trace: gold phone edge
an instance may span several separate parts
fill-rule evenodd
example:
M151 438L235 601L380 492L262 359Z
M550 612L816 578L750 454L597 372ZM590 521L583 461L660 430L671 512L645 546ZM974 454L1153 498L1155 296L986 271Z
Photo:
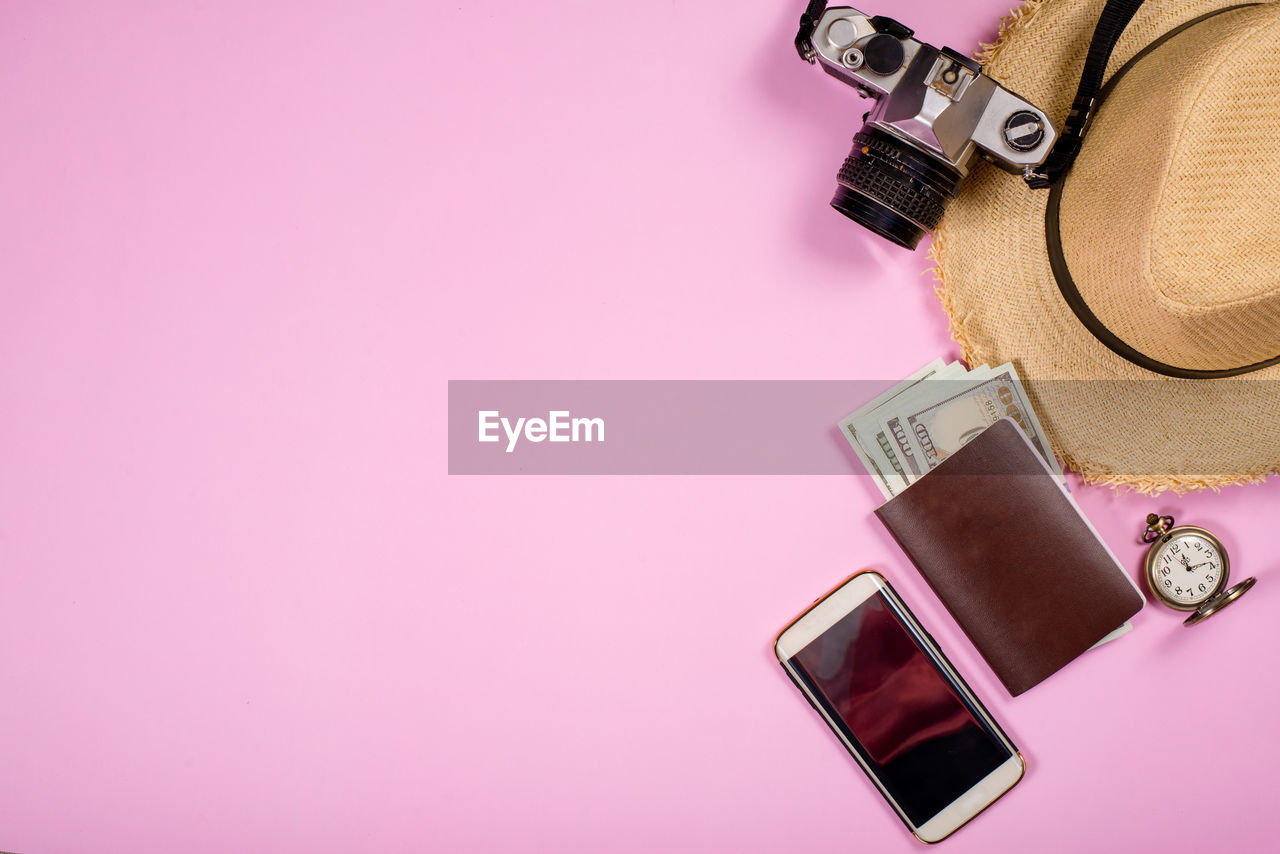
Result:
M996 803L1010 791L1024 778L1027 766L1025 758L1020 750L1015 750L1015 754L1019 761L1020 767L1020 772L1017 778L1004 790L980 809L944 836L934 840L927 840L920 837L916 829L912 827L912 835L921 842L927 845L935 845L947 839L976 818Z

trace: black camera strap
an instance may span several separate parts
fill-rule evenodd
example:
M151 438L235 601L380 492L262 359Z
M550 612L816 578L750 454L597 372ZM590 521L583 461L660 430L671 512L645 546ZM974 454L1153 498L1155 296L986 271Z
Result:
M794 42L796 50L800 57L811 64L815 62L816 52L811 42L811 38L818 22L826 8L826 0L809 0L805 10L800 19L798 31Z
M1088 305L1072 276L1065 258L1060 228L1060 212L1064 183L1061 179L1080 147L1078 138L1058 172L1051 176L1045 216L1046 249L1053 276L1066 303L1084 327L1101 343L1117 355L1146 370L1166 376L1185 379L1218 379L1238 376L1280 364L1280 354L1250 364L1214 369L1192 368L1167 364L1140 352L1107 327ZM1179 25L1148 44L1114 74L1097 93L1093 109L1102 104L1119 81L1147 55L1180 33L1210 18L1256 4L1247 3L1217 9ZM1045 166L1059 153L1057 144ZM1105 70L1105 60L1097 66Z
M1105 71L1112 52L1121 35L1144 0L1108 0L1095 27L1075 98L1060 135L1046 159L1039 169L1027 174L1026 181L1033 189L1049 188L1069 169L1080 149L1102 87Z

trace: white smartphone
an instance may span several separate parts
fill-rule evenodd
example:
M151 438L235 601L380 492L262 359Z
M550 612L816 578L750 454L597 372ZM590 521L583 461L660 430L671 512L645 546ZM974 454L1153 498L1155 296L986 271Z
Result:
M881 574L869 570L855 574L797 618L776 637L775 653L784 670L839 738L912 833L926 843L941 841L981 812L1021 780L1026 767L1020 753Z

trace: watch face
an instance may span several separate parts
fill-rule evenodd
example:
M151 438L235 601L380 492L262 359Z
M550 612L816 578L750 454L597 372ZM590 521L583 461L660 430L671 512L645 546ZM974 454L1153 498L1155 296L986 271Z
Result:
M1190 531L1185 533L1176 533L1167 541L1156 546L1150 566L1150 579L1158 596L1185 607L1195 607L1214 595L1224 584L1226 559L1218 542L1206 533Z

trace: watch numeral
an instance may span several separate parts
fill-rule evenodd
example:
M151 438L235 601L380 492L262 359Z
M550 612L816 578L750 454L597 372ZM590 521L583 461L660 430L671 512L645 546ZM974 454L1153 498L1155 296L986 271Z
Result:
M1211 575L1206 575L1206 581L1210 583L1214 582L1215 579L1213 575L1209 574Z
M1182 589L1180 586L1175 588L1175 594L1180 595L1183 593Z
M1168 567L1164 567L1159 570L1159 574L1163 576L1169 576L1171 571Z
M1205 584L1202 583L1198 585L1200 592L1205 592L1206 588Z
M1169 578L1164 580L1164 585L1167 588L1172 586L1172 582Z
M1175 555L1179 553L1181 549L1181 543L1175 543L1170 546L1170 552Z

